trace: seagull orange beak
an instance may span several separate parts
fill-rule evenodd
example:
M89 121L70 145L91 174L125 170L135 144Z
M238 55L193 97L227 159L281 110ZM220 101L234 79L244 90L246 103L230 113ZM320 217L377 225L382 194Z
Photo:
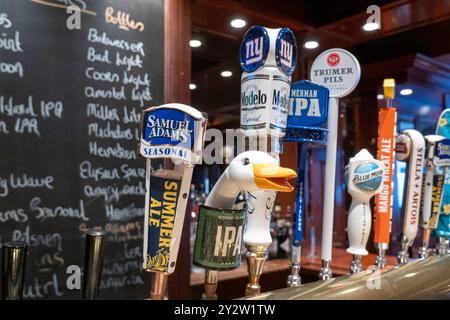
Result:
M275 164L265 163L258 163L253 165L254 181L256 186L264 190L273 190L283 192L290 192L294 190L294 188L288 181L288 180L297 178L296 172L292 169L281 167Z

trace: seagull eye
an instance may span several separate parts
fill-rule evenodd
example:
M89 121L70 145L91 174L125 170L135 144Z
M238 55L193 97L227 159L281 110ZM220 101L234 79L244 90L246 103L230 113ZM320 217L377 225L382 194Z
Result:
M243 160L243 164L246 165L248 165L250 162L248 158L244 158Z

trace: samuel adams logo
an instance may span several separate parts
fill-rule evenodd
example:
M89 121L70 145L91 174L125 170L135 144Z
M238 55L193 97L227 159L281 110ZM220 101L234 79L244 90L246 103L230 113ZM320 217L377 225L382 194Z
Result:
M154 111L146 114L144 129L144 140L152 144L159 144L161 145L166 144L171 145L184 144L190 147L193 145L193 131L195 119L182 111L171 109L158 109Z
M194 145L194 131L196 119L184 112L179 110L164 108L160 108L155 110L144 113L144 117L141 141L141 154L145 157L153 158L170 157L177 158L189 161L193 161L193 156L192 149Z
M331 53L327 58L327 62L330 67L334 67L338 65L340 61L340 56L336 53Z
M288 76L292 74L296 66L297 62L297 46L295 36L292 31L288 28L284 28L279 31L276 41L275 50L275 56L277 64L282 70Z
M241 68L246 72L253 72L263 66L267 58L270 43L268 34L265 28L261 26L252 26L246 33L241 43L240 52L240 58Z

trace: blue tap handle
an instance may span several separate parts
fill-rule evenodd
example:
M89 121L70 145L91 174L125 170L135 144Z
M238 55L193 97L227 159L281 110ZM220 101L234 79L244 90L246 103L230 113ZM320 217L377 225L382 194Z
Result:
M305 207L304 195L305 173L306 164L307 156L307 143L298 142L298 147L297 166L298 170L296 184L296 194L295 205L293 219L293 238L292 245L296 247L300 247L303 237L303 223Z
M441 201L440 208L438 224L435 233L436 237L442 237L450 240L450 168L445 168L445 174L443 190L441 197Z

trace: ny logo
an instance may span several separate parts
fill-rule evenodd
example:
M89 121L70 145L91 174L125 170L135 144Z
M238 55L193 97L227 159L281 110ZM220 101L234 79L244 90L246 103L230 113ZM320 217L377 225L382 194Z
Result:
M245 44L246 46L246 59L245 64L247 65L255 63L261 61L263 56L263 36L261 36L261 37L247 41Z
M282 64L288 67L291 67L292 65L292 57L293 45L290 43L282 39L281 40L280 60Z

